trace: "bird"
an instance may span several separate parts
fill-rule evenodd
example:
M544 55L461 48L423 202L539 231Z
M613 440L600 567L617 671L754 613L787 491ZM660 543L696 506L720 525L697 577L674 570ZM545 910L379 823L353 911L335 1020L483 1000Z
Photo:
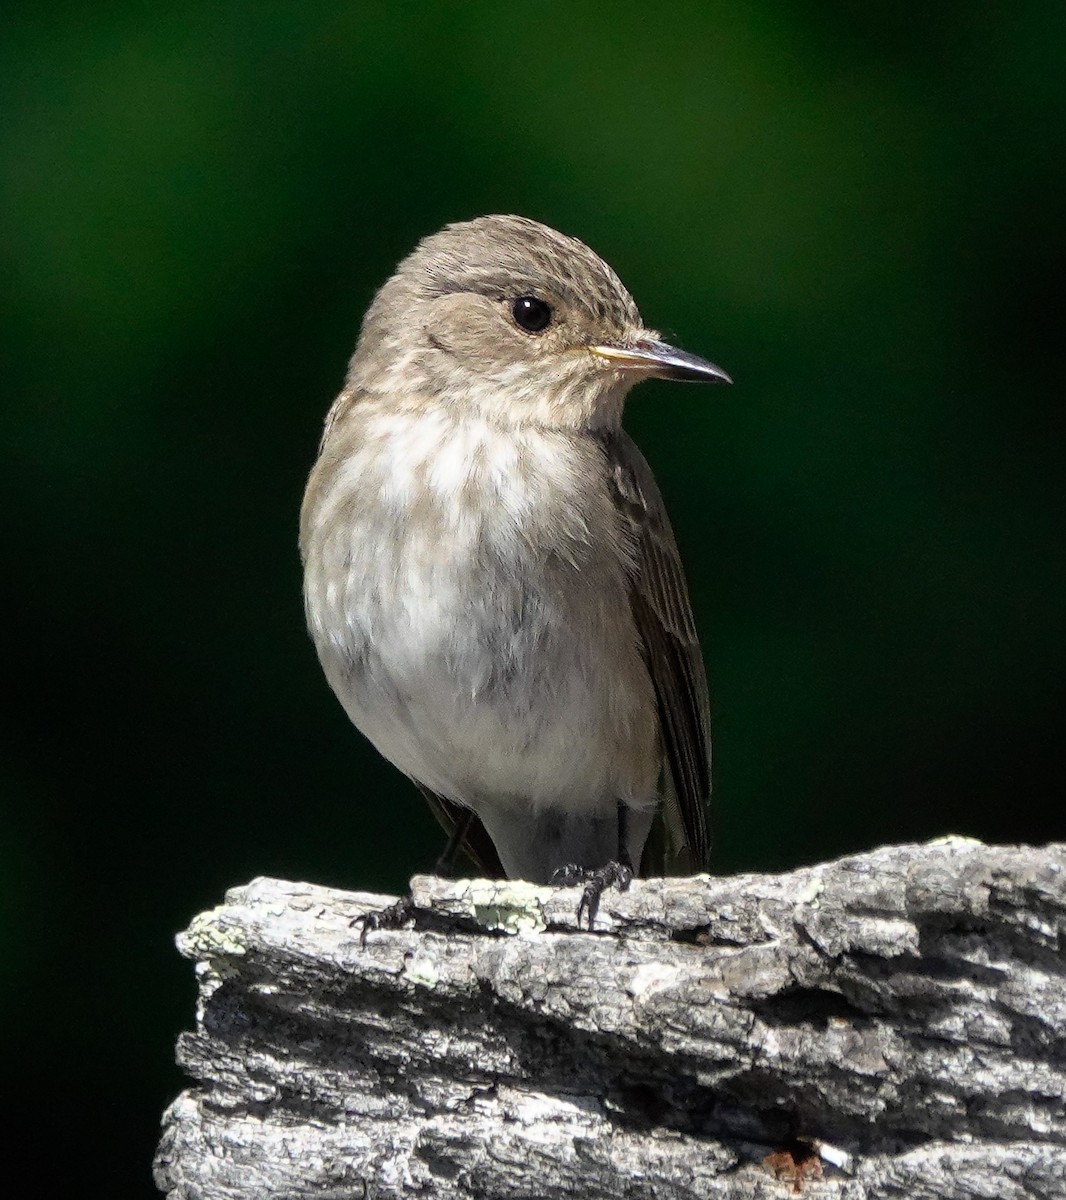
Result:
M486 877L624 887L636 874L690 874L705 869L709 850L710 724L706 674L679 552L653 471L621 423L629 389L646 378L732 383L723 368L668 344L644 325L635 302L612 268L583 242L524 216L487 215L449 225L420 241L377 292L364 317L342 390L328 412L299 515L306 621L326 678L350 719L383 756L418 785L450 839L450 850Z

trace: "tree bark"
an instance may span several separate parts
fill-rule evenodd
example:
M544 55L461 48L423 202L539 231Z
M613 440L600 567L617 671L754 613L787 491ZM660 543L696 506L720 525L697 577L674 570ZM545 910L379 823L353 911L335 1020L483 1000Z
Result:
M178 1059L196 1082L167 1111L155 1168L158 1186L176 1200L276 1197L584 1198L831 1197L1066 1198L1066 846L996 848L954 837L922 846L896 846L783 874L635 881L627 893L605 892L592 932L576 921L580 890L416 876L412 927L370 931L363 946L356 918L394 899L263 878L229 892L222 907L196 917L177 944L196 963L200 989L196 1028L179 1039Z

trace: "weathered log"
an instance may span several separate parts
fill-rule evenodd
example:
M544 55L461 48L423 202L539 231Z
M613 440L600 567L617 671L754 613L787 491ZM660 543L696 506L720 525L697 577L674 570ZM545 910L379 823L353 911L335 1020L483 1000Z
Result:
M637 881L626 893L606 892L592 933L576 923L579 890L415 877L413 928L371 932L362 946L358 917L394 899L262 878L228 893L225 904L196 918L177 944L196 963L201 991L196 1029L179 1039L179 1060L197 1082L167 1110L155 1171L160 1188L176 1198L345 1197L665 1198L868 1197L1066 1198L1066 847L991 847L964 838L898 846L782 874Z

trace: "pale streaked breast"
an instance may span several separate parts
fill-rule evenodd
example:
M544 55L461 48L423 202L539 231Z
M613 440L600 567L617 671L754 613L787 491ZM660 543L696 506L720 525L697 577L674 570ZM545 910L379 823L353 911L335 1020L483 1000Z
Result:
M456 419L439 409L422 414L368 409L338 455L328 445L308 487L316 489L304 534L307 618L327 676L354 722L397 767L439 793L478 807L501 795L524 798L535 807L557 805L603 810L620 800L646 805L654 800L658 765L654 695L640 654L627 597L625 547L606 487L587 486L604 464L592 439L541 429L502 430L479 418ZM591 528L612 531L608 538L592 539Z

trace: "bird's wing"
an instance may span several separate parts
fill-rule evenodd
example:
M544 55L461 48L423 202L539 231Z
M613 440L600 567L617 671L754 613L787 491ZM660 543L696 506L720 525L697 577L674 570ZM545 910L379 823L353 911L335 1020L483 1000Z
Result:
M495 846L478 817L462 806L440 795L423 785L415 781L426 800L434 816L448 835L449 841L469 815L470 819L460 845L461 851L470 861L481 877L492 879L502 879L506 877Z
M680 556L660 493L648 464L629 436L621 431L604 441L615 499L632 535L633 563L630 579L631 606L657 699L662 745L669 776L663 789L664 873L678 874L704 870L709 850L708 813L710 794L710 711L706 676Z

